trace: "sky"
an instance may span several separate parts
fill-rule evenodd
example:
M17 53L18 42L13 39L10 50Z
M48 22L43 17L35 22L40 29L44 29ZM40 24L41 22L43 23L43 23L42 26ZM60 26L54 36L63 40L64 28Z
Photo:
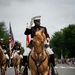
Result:
M9 22L11 22L12 31L14 36L14 39L21 42L22 45L25 49L26 42L24 32L27 26L27 23L30 23L32 17L40 15L41 17L41 25L47 27L48 32L51 37L56 31L60 31L60 29L64 29L63 28L68 26L70 24L75 24L75 0L0 0L0 22L4 21L7 28L9 31Z

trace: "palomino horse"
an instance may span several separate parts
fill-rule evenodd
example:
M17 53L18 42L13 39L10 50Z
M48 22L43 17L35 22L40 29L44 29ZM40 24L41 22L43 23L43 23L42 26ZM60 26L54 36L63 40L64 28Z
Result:
M21 62L22 58L21 59L20 55L16 52L13 53L13 57L12 61L15 72L15 75L20 75L21 66Z
M29 66L31 73L31 75L48 75L49 74L49 70L48 59L48 55L45 48L44 43L46 41L46 37L44 33L44 30L38 30L40 31L36 31L34 35L33 42L34 47L33 47L29 56Z
M2 49L0 45L0 72L1 74L0 75L5 75L5 72L7 68L7 59L5 54L4 53L3 49Z

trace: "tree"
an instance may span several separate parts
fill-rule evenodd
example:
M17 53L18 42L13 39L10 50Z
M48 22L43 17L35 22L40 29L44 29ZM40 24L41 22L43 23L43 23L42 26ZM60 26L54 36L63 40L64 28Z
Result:
M50 46L53 50L56 56L56 57L60 58L62 53L63 57L67 56L68 57L75 57L75 25L73 24L72 24L70 25L69 26L64 28L59 31L54 33L54 35L52 35L50 43Z
M72 24L70 25L62 30L64 31L63 32L65 41L65 45L67 49L68 51L69 49L69 57L75 57L75 24Z
M61 31L57 31L59 32L55 32L51 39L50 44L50 46L53 50L56 56L59 58L61 57L61 50L63 50L63 42L64 44L63 39L63 32Z
M6 27L5 22L0 22L0 38L3 38L5 42L6 45L9 41L8 42L9 36L9 34Z
M9 33L6 27L5 22L0 22L0 39L3 38L6 45L7 45L8 49L7 48L8 51L8 55L9 53ZM20 42L18 41L17 41L20 45L22 50L21 51L22 55L24 51L24 48L22 47Z

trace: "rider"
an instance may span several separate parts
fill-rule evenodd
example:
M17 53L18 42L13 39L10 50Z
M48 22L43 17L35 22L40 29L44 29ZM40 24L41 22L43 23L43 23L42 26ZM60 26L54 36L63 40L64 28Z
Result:
M14 47L12 48L12 52L19 51L20 53L21 48L19 43L16 41Z
M18 52L18 55L19 53L22 58L22 55L20 54L21 50L21 48L20 44L16 41L14 47L12 49L11 61L11 67L13 64L12 65L13 54L14 52Z
M27 57L33 46L32 40L33 41L33 37L34 37L33 33L36 32L37 29L39 30L43 28L46 36L47 41L50 42L50 37L49 37L49 34L47 33L47 30L46 27L43 26L40 26L40 18L41 16L36 16L36 17L34 17L31 19L30 26L29 27L27 26L26 30L25 30L25 32L24 32L25 35L30 35L31 34L31 40L25 51L24 51L24 54L23 54L23 66L26 66L26 64L25 63L29 63L27 62ZM48 45L46 49L49 52L50 55L50 59L49 59L50 61L49 61L49 64L51 62L53 63L53 66L55 66L55 63L54 63L54 52L49 47ZM34 22L34 26L32 27L32 24ZM50 59L51 59L51 60Z
M7 53L7 46L4 42L4 39L2 37L0 40L0 45L4 52L6 56L8 64L8 68L9 66L9 57Z

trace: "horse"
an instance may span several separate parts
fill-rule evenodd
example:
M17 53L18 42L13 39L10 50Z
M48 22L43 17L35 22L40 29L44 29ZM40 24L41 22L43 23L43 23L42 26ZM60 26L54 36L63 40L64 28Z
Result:
M45 37L44 30L42 29L40 30L39 30L34 33L33 44L34 46L31 51L29 55L28 62L29 60L29 68L31 72L31 75L48 75L49 74L49 70L48 59L49 59L48 55L46 51L45 44L44 44L46 40L46 35Z
M16 50L13 54L13 56L12 63L15 71L15 75L20 75L21 65L22 67L21 62L22 58L21 57Z
M7 60L6 55L5 55L3 50L1 46L0 47L0 72L1 74L0 75L5 75L5 73L7 69L7 63L8 65Z

